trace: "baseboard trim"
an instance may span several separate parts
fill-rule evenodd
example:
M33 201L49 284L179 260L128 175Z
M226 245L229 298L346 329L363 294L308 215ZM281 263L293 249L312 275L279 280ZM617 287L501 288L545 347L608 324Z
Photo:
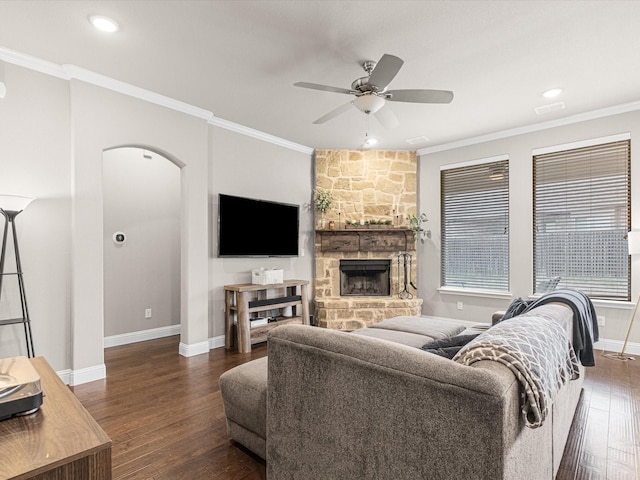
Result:
M74 386L106 378L106 368L105 364L102 364L77 370L66 370L65 378L61 377L66 384Z
M614 340L602 339L594 343L594 349L607 351L616 353L620 353L624 344L624 341ZM633 355L640 355L640 344L631 342L629 342L626 349L625 353Z
M104 348L108 348L123 345L172 336L180 334L180 324L176 325L173 325L146 330L122 334L106 337L104 339Z
M176 335L180 335L180 325L172 325L174 326L163 327L137 332L105 337L104 342L104 348L106 348ZM75 371L70 369L61 370L56 372L59 377L65 384L74 386L106 378L106 368L105 364L95 366ZM179 346L179 353L183 356L188 357L206 353L211 349L218 348L223 348L225 345L225 335L209 338L208 341L188 345L181 342Z
M225 337L226 336L222 335L221 336L213 337L209 339L209 347L210 349L221 348L225 347Z
M180 341L179 348L179 354L185 357L190 357L210 352L209 351L209 340L192 344L186 344Z

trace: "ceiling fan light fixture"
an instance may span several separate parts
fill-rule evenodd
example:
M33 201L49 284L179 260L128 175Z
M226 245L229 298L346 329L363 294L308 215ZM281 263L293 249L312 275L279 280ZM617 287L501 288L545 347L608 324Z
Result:
M365 133L365 139L362 145L363 148L368 148L378 143L378 141L376 138L368 136L368 133Z
M385 100L377 95L371 94L365 94L356 98L353 102L354 106L364 113L367 114L375 114L379 110L385 105Z

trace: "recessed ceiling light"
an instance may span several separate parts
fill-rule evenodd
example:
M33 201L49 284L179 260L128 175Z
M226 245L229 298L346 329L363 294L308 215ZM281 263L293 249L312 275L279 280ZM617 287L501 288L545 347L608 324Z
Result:
M104 32L112 33L118 31L119 27L118 23L111 19L107 17L94 15L94 16L89 17L89 21L98 29Z
M558 96L564 91L560 88L553 88L548 90L547 90L542 93L542 96L546 98L554 98Z

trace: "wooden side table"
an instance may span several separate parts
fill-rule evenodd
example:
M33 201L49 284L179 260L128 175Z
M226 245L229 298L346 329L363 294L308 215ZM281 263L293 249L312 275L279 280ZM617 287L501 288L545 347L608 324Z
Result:
M41 356L29 359L40 376L44 400L39 410L32 414L0 421L0 449L3 453L0 462L0 478L18 480L26 479L43 480L111 480L111 441L105 433L76 397Z
M261 285L257 284L237 284L224 286L225 292L225 348L231 348L233 341L233 326L234 312L236 317L237 347L240 353L250 352L252 344L266 341L268 332L276 326L288 323L296 323L309 325L309 306L308 289L309 281L303 280L287 280L280 284ZM289 307L296 307L296 314L291 317L278 317L278 321L254 328L250 326L250 313ZM268 290L279 290L282 296L274 298L267 298ZM298 295L297 291L298 287L300 291Z

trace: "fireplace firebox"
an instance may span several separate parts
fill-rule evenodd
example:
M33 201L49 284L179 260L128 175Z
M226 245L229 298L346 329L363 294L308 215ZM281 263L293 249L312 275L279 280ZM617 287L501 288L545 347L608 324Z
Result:
M340 261L340 296L390 296L390 274L391 260L377 259L344 259Z

